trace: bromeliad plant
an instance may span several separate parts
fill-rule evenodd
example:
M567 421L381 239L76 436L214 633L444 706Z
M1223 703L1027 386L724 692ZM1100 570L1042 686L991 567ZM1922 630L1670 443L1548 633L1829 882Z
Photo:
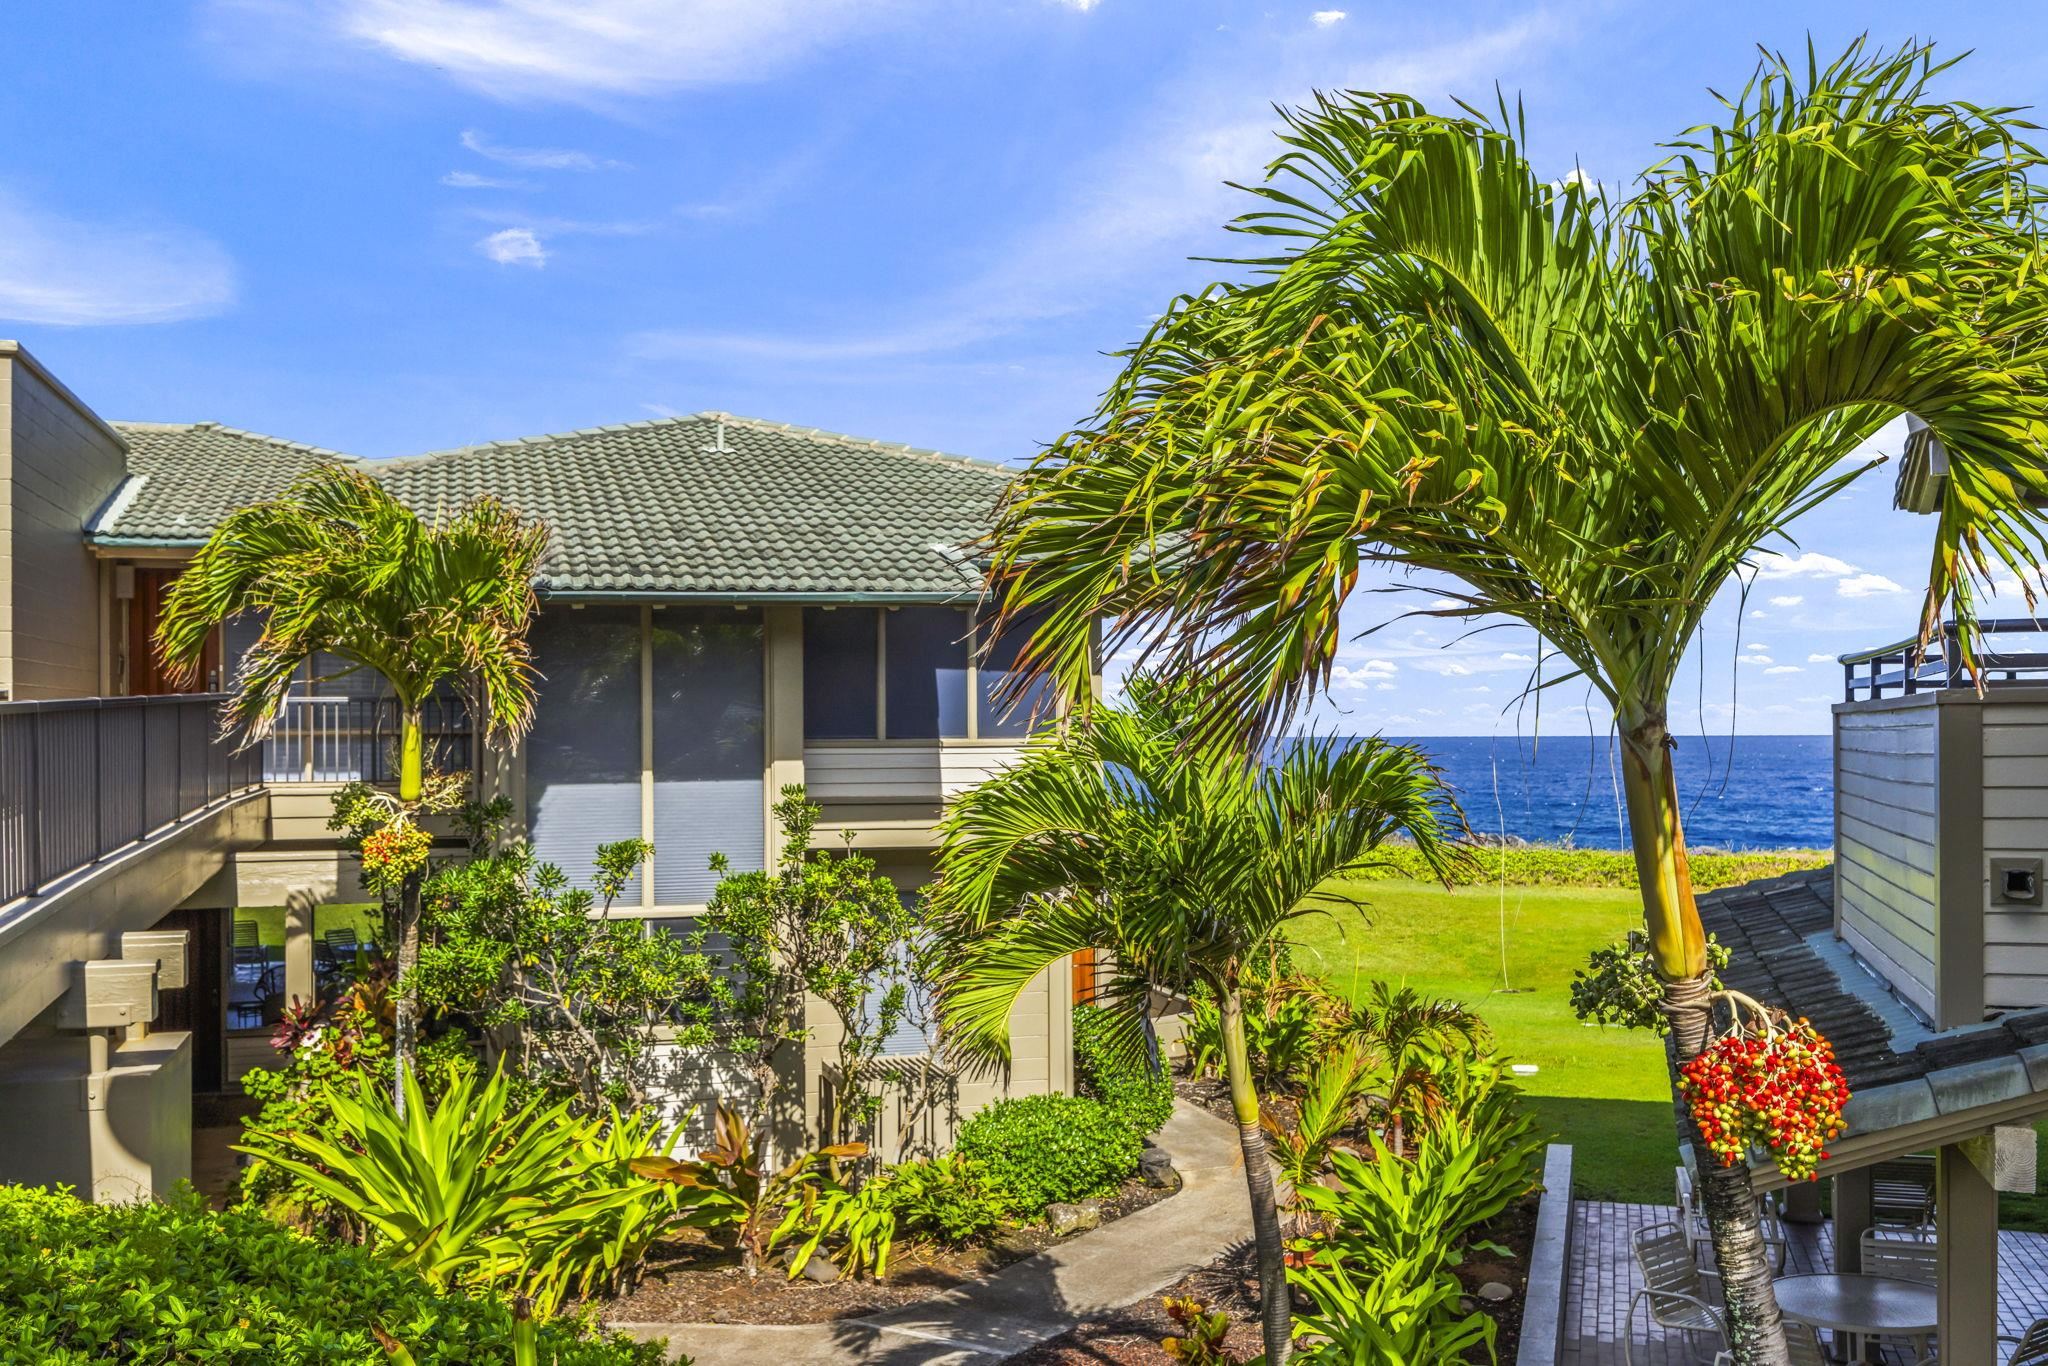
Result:
M1768 1153L1788 1181L1817 1179L1817 1164L1827 1158L1826 1144L1844 1131L1843 1110L1851 1094L1828 1041L1804 1018L1782 1024L1763 1008L1734 993L1727 993L1736 1011L1737 1024L1681 1069L1679 1089L1707 1147L1727 1168L1745 1165L1752 1152ZM1741 1022L1745 1009L1754 1023L1746 1027Z

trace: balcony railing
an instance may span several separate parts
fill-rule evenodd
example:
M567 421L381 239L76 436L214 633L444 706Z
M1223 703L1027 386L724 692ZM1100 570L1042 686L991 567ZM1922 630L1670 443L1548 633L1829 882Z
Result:
M390 698L335 696L294 696L286 699L272 733L262 746L264 780L275 783L334 783L360 780L387 782L396 780L399 731L396 703ZM425 756L429 767L448 772L468 771L473 765L472 735L466 710L457 699L435 698L424 708Z
M1923 648L1917 637L1869 650L1837 657L1844 670L1844 701L1976 686L1972 675L1961 666L1955 623L1946 623L1940 635ZM1997 650L1980 646L1975 663L1987 686L2026 684L2048 687L2048 653ZM2038 634L2048 629L2048 623L2027 619L1997 619L1979 623L1980 639L2017 634Z
M0 905L39 892L45 887L263 780L257 755L218 739L218 694L103 698L0 703Z

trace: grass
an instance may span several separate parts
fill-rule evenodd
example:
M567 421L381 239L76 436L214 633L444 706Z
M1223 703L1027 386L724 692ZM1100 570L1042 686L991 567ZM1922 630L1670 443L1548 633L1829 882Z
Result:
M1561 1141L1574 1145L1575 1185L1584 1198L1666 1203L1672 1198L1677 1133L1660 1040L1637 1031L1583 1025L1570 1010L1568 984L1591 950L1618 939L1641 919L1640 901L1632 890L1611 887L1509 886L1505 902L1506 983L1513 990L1502 992L1502 897L1498 887L1465 887L1447 892L1435 884L1404 880L1361 883L1356 889L1369 903L1369 922L1347 915L1298 921L1293 937L1300 966L1323 975L1340 990L1353 994L1375 979L1459 1000L1483 1015L1510 1060L1539 1069L1520 1080L1536 1116Z

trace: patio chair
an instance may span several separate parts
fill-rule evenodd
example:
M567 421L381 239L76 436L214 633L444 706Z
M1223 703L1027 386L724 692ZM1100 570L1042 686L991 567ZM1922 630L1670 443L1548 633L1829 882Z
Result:
M1709 1278L1700 1270L1689 1232L1678 1223L1662 1222L1639 1229L1631 1237L1632 1250L1643 1284L1630 1302L1622 1333L1624 1366L1633 1366L1632 1350L1633 1322L1637 1304L1647 1302L1650 1321L1659 1327L1684 1333L1689 1345L1702 1333L1712 1333L1724 1346L1728 1338L1721 1313L1710 1301Z
M1932 1234L1910 1230L1873 1228L1864 1230L1860 1240L1861 1270L1865 1274L1935 1285L1938 1280L1938 1244ZM1923 1358L1928 1356L1933 1343L1926 1339L1918 1339L1915 1348Z
M1805 1325L1787 1321L1784 1326L1791 1366L1833 1366L1817 1331ZM1714 1358L1714 1366L1732 1366L1733 1358L1729 1352L1721 1352Z
M1872 1213L1879 1223L1919 1227L1929 1225L1934 1218L1935 1174L1933 1157L1914 1155L1876 1163L1872 1169Z
M1711 1251L1712 1239L1704 1209L1699 1200L1690 1163L1674 1167L1677 1204L1681 1222L1693 1244L1696 1256L1702 1250ZM1776 1207L1769 1197L1758 1197L1758 1212L1764 1240L1771 1259L1773 1272L1783 1274L1789 1258L1789 1237Z
M1999 1341L2014 1344L2014 1350L2006 1361L2005 1366L2048 1366L2048 1318L2042 1318L2034 1321L2020 1337L2000 1336Z
M323 935L323 939L329 950L339 957L352 958L358 953L359 943L356 931L351 928L328 929Z

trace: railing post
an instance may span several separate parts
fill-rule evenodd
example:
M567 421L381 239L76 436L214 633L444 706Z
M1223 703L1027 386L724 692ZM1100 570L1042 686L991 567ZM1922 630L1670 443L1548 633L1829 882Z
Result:
M94 841L95 860L105 856L107 849L104 827L104 807L105 803L103 757L104 706L96 706L93 711L92 773L93 777Z
M27 848L26 865L28 894L32 896L41 890L43 880L42 831L43 808L40 770L41 748L41 709L30 712L28 725L29 783L31 814L25 826Z

